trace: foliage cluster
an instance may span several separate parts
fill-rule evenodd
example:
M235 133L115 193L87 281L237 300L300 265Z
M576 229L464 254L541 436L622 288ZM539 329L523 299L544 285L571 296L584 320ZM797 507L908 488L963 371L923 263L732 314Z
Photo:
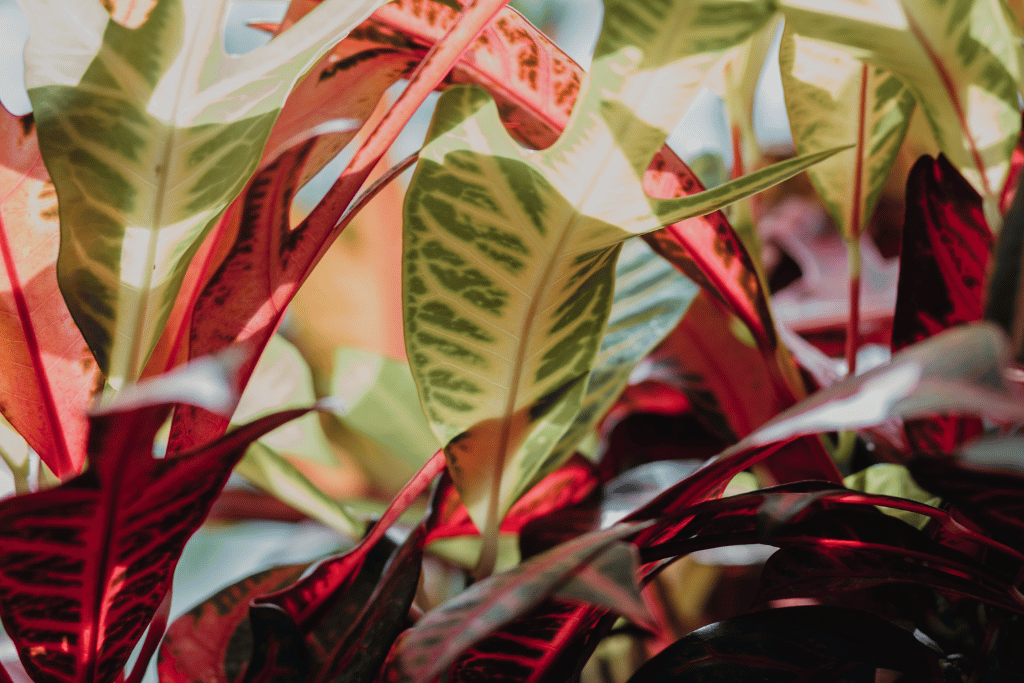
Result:
M30 26L25 78L33 114L0 114L0 410L10 427L3 449L19 493L0 502L0 617L25 670L0 675L43 683L138 683L155 652L161 682L626 680L701 680L999 681L1020 679L1024 567L1021 466L1024 209L1014 198L1024 147L1019 143L1024 72L1021 18L1000 0L607 0L591 67L586 72L503 0L292 0L270 43L242 56L223 52L224 0L23 0ZM310 565L275 566L228 587L169 624L171 578L186 542L211 514L230 515L232 501L248 515L281 512L317 519L357 543ZM356 220L372 245L327 285L383 313L341 316L342 339L358 339L363 325L393 330L372 348L343 348L299 306L317 263L337 261L336 237ZM703 87L725 101L733 144L730 176L699 178L664 142ZM781 32L779 63L797 155L769 162L752 133L753 94L773 37ZM428 94L442 91L422 150L385 171L387 151ZM293 206L298 191L345 147L349 163L307 216ZM337 471L354 458L388 507L343 499ZM401 304L371 294L353 271L401 281ZM273 507L268 494L222 490L233 471L288 505ZM864 343L893 352L885 363L856 373ZM779 246L803 272L797 284L783 288ZM414 165L398 218L390 211L398 177ZM314 366L276 332L294 298L292 339ZM898 272L878 251L898 236ZM805 170L812 184L802 190L788 179ZM392 103L386 95L401 78L408 84Z

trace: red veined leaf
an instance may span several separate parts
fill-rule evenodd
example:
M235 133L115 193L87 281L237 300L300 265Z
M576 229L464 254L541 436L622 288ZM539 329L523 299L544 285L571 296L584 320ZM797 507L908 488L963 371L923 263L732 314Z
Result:
M1011 156L1009 171L1000 196L999 207L1000 213L1005 216L1012 202L1017 191L1021 172L1024 167L1024 128L1022 128L1022 133L1015 148Z
M594 465L581 455L575 454L565 465L546 477L513 505L501 522L501 531L505 533L517 533L530 521L553 511L573 506L587 499L596 490L598 479ZM479 534L478 530L471 520L451 480L446 477L439 503L439 513L435 522L428 531L427 542L442 538Z
M141 683L148 669L152 657L156 652L165 634L170 616L171 600L173 592L173 587L169 586L167 591L151 620L144 640L138 656L125 683Z
M225 340L252 339L255 351L242 376L246 379L255 367L255 360L280 322L285 307L330 244L359 208L360 200L352 203L358 191L420 104L442 82L454 64L508 0L477 0L458 16L442 38L429 51L410 78L410 83L359 147L345 171L303 223L288 231L287 212L300 175L299 160L312 150L312 141L291 150L252 179L240 199L244 206L239 233L225 260L208 280L192 311L190 357L212 352L223 345ZM227 423L194 410L176 414L170 447L173 452L206 441L222 432Z
M182 394L204 401L207 409L222 410L232 402L225 363L206 358L172 373L125 389L112 406L91 416L88 454L91 464L84 473L55 488L0 502L0 614L25 666L36 681L105 683L122 677L125 662L164 597L183 546L201 523L238 459L254 439L309 410L297 409L271 415L247 424L199 450L164 459L151 457L155 435Z
M81 471L85 458L88 425L84 415L91 397L103 388L103 378L61 296L56 277L56 262L60 236L56 192L40 157L32 115L16 117L0 106L0 254L2 261L0 281L0 411L58 477L66 478Z
M907 631L871 613L854 609L820 606L801 606L775 609L743 615L703 627L674 643L647 662L629 679L629 683L672 683L695 680L710 683L745 683L805 680L877 680L876 671L905 676L905 680L943 680L938 655Z
M241 680L251 656L252 634L248 619L250 602L253 597L284 588L299 578L309 563L304 563L271 568L247 577L221 590L174 621L170 626L159 651L157 669L160 680L166 683L208 683L215 681L234 683Z
M993 238L985 220L981 198L973 188L941 154L937 161L925 155L912 167L907 183L906 214L903 230L896 308L893 325L892 350L896 351L958 324L978 321L982 318L986 276L990 261ZM969 438L980 435L982 426L979 419L957 418L937 418L909 422L905 428L911 445L917 450L948 453Z
M592 559L615 541L637 532L637 525L620 525L572 540L506 572L493 575L474 584L459 595L431 611L406 633L396 654L396 668L401 680L423 683L430 681L456 660L463 651L515 618L535 607L584 563Z

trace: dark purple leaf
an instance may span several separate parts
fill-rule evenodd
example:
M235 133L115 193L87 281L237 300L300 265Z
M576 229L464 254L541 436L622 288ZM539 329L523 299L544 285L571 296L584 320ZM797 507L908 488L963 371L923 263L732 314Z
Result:
M882 669L883 676L902 675L900 681L926 683L942 679L939 664L940 655L915 639L914 635L873 614L858 610L818 606L774 609L740 616L701 628L670 646L643 665L630 679L630 683L682 683L691 681L733 683L790 683L794 681L839 681L853 683L872 683L879 679L875 673Z

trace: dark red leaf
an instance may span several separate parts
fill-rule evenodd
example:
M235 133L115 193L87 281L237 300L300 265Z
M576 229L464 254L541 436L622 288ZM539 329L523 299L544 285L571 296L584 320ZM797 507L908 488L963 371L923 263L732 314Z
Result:
M213 389L208 407L225 400L224 368L204 360L170 375L123 390L116 405L92 416L88 450L91 467L58 487L0 502L0 614L28 672L36 681L105 683L122 677L124 665L165 595L184 544L202 522L233 467L254 439L309 410L289 410L246 424L202 449L163 459L152 458L154 437L182 392L204 396L204 385Z
M682 683L691 681L733 683L788 683L792 681L879 681L875 671L882 670L888 676L899 675L901 681L924 683L943 679L939 664L939 655L917 640L913 634L869 612L834 607L803 606L769 610L740 616L703 627L670 646L643 665L630 679L630 683Z
M169 628L159 653L157 669L160 680L166 683L208 683L215 681L234 683L241 680L252 655L253 639L252 628L249 622L249 603L254 597L284 588L299 578L308 565L305 563L271 568L245 578L223 589L174 621Z
M913 167L908 178L896 309L893 326L892 348L894 352L956 325L982 320L986 275L990 263L993 238L985 219L980 196L942 155L936 160L923 155ZM910 446L918 450L948 453L964 441L981 433L981 420L970 418L940 418L910 421L905 427Z

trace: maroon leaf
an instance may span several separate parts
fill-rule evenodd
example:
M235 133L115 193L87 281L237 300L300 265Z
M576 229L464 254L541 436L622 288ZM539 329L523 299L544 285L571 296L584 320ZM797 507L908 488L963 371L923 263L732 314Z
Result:
M896 308L893 326L892 349L896 351L956 325L982 319L986 277L990 262L993 238L985 220L980 196L942 155L937 160L923 155L912 168L908 179ZM938 418L912 421L905 426L910 445L918 450L948 453L964 441L981 433L981 420L965 418Z
M671 645L646 663L630 679L630 683L674 683L688 681L743 683L822 680L839 681L879 680L876 671L884 676L902 676L900 680L927 681L944 680L939 664L939 655L917 640L914 635L871 613L852 609L818 606L804 606L768 610L740 616L703 627Z
M231 683L241 680L251 657L253 637L248 618L250 601L256 596L285 588L299 578L309 564L305 563L271 568L245 578L223 589L174 621L169 628L159 652L157 669L160 680L166 683L208 683L212 681L223 681Z
M165 596L183 545L202 522L235 463L254 439L309 410L299 409L271 415L241 427L204 448L175 457L154 460L152 452L155 435L181 394L191 394L211 409L223 409L228 396L224 367L205 359L169 375L124 390L115 405L92 416L89 449L90 467L82 474L55 488L0 502L0 614L28 672L37 681L106 683L121 677L126 660Z

